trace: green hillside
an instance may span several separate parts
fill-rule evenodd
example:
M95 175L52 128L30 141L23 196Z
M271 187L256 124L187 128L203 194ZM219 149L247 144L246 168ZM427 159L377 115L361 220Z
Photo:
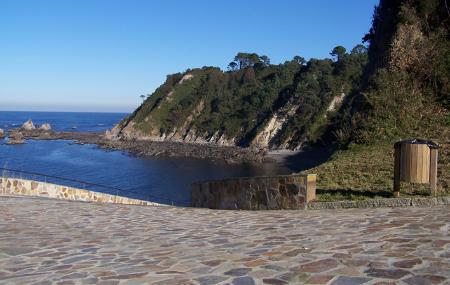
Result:
M341 189L343 194L370 190L382 194L382 191L392 189L393 165L393 143L399 139L418 138L432 139L441 145L439 163L439 186L444 192L450 193L450 76L449 11L445 1L434 0L398 1L382 0L375 10L373 18L373 26L365 38L369 43L369 61L364 73L361 89L349 96L329 128L327 136L329 140L337 140L343 147L328 162L309 171L319 173L321 188L325 190ZM403 191L411 193L426 193L425 187L413 186L406 186Z
M364 66L367 60L367 49L360 45L347 53L343 47L337 47L331 52L335 59L312 59L307 62L299 56L282 64L272 65L267 57L254 54L239 53L229 65L229 70L225 72L215 67L205 67L167 76L166 82L147 98L143 103L116 131L120 137L145 138L160 140L224 144L246 147L251 146L263 148L299 148L305 143L313 142L321 137L340 100L358 87Z

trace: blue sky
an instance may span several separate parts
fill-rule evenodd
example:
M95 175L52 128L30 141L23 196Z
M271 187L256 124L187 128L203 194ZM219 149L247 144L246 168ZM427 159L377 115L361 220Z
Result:
M0 5L0 110L103 111L131 111L140 104L139 95L153 92L165 79L167 74L207 65L225 68L238 51L269 55L272 63L280 63L297 55L320 58L327 57L334 46L342 45L348 49L361 42L362 37L370 27L373 9L378 0L349 0L341 1L319 0L312 1L300 0L255 1L229 0L195 0L191 1L171 0L29 0L1 0Z

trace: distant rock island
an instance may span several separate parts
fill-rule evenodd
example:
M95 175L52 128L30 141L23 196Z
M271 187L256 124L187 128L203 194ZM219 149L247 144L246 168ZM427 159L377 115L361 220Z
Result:
M22 133L18 131L13 131L9 133L8 139L6 143L6 144L13 145L22 144L26 141L24 141L24 137Z
M25 143L25 139L34 136L41 136L40 137L44 136L48 138L50 135L49 131L52 131L51 125L48 123L43 124L37 128L31 119L30 119L23 123L21 127L17 129L12 129L8 134L8 139L6 144L13 145L21 144ZM0 129L0 138L4 136L4 131Z
M51 125L49 123L46 123L42 124L39 128L39 129L44 131L48 131L52 130Z
M21 129L29 131L29 130L33 130L37 128L35 126L31 119L30 119L25 122L23 124L21 128Z

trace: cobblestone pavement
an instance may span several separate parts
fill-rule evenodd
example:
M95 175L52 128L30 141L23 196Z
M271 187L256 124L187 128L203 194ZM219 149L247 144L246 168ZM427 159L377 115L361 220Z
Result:
M270 211L264 212L234 211L113 205L26 198L0 197L0 284L233 284L408 284L450 284L450 212L448 206L429 208L359 209L312 211Z

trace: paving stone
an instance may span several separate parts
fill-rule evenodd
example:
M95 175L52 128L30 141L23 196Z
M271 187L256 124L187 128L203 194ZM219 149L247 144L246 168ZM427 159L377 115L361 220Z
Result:
M288 284L288 282L280 279L272 278L264 278L263 281L264 284L281 285Z
M62 281L56 282L57 285L73 285L76 283L73 281L66 280Z
M447 284L450 280L448 224L450 216L447 206L418 208L347 209L312 211L222 211L169 207L149 207L72 202L30 198L0 198L0 284L103 284L156 284L160 285L179 284L185 285L212 284L340 284L364 284L365 279L369 285L416 284Z
M73 272L73 273L66 275L62 276L61 279L81 279L87 276L87 273Z
M40 281L32 283L31 285L50 285L53 283L47 280L44 281Z
M439 284L447 279L446 278L441 276L429 275L424 275L420 276L415 276L402 280L408 284L413 285L420 285Z
M97 284L98 280L99 282L98 278L93 277L89 277L89 278L82 279L81 282L83 284Z
M383 269L371 268L364 272L368 274L368 276L369 276L381 278L395 279L399 279L410 273L408 271L400 269Z
M240 277L233 279L232 284L235 285L254 285L256 284L253 278L247 276L245 277Z
M261 267L264 268L276 271L280 271L285 270L285 268L278 265L272 264L267 264L269 265L265 265Z
M204 276L196 279L200 284L201 285L208 285L217 284L223 281L228 279L229 278L218 276Z
M337 277L330 285L358 285L366 283L370 281L371 279L372 278L358 277L354 277L341 276Z
M245 275L253 269L249 268L234 268L236 269L232 269L224 273L225 275L234 276L243 276Z
M6 248L2 249L2 253L5 254L13 256L16 256L26 254L35 251L35 249L33 248L15 247L8 247L10 248Z
M301 270L301 271L314 273L326 271L334 268L338 266L339 264L336 260L332 259L322 259L324 260L320 260L308 263L301 265L299 269Z
M101 278L102 280L117 279L127 279L140 278L147 275L149 273L145 272L141 272L143 273L139 273L121 274L117 275L107 276Z
M262 259L259 259L250 261L244 263L245 266L250 267L257 267L262 265L267 264L267 261Z
M207 261L201 262L202 264L213 267L220 265L222 262L223 264L223 260L209 260L211 261Z
M115 285L119 284L119 281L113 280L108 280L104 281L100 281L96 283L99 285Z
M395 262L392 264L396 267L403 268L410 268L414 267L414 266L422 263L422 260L417 258L415 259L403 260Z
M332 275L317 275L310 278L305 282L308 284L327 284L330 280L334 278L334 276Z
M199 284L191 280L183 278L171 278L169 279L161 280L151 283L153 285L176 285L174 284L181 285L195 285ZM148 282L137 281L136 284L139 285L144 284L148 284ZM129 284L129 282L125 283L123 284Z

